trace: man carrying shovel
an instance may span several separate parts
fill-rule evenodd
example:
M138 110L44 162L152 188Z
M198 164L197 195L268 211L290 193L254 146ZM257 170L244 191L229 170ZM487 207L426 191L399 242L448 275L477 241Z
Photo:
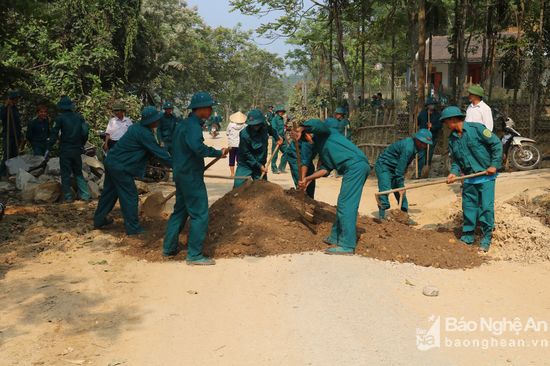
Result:
M463 226L462 235L460 239L463 243L470 245L474 243L474 232L478 222L480 223L482 235L480 249L488 252L491 241L494 224L494 205L495 185L497 169L501 166L503 149L500 141L496 135L483 125L479 123L464 122L465 116L458 107L451 106L444 109L441 115L441 120L452 130L449 139L449 149L452 160L451 171L447 178L447 183L451 184L456 180L458 175L486 172L486 175L465 179L462 190Z
M225 148L218 150L204 144L203 131L204 122L212 115L212 108L216 103L208 92L198 92L193 95L188 109L192 110L188 117L177 125L174 133L172 149L174 161L173 178L176 185L176 201L173 212L168 222L163 245L163 255L168 257L177 255L178 240L181 231L184 227L188 218L190 218L188 241L187 264L192 265L214 265L215 261L202 255L203 244L208 228L208 199L206 187L204 181L205 157L223 158L227 156L229 149Z
M405 174L409 165L415 158L416 154L420 155L419 159L423 159L428 145L432 145L432 135L430 131L426 129L420 129L414 136L403 139L396 142L387 147L380 155L376 163L375 169L378 180L378 187L380 192L386 191L392 189L404 187ZM388 195L379 195L379 219L384 220L386 216L386 212L390 207ZM396 192L395 197L401 204L400 209L404 212L408 212L408 202L405 194L403 198L400 197L400 193ZM410 220L409 224L415 224Z
M119 200L127 235L141 234L145 230L140 226L138 216L138 192L135 184L134 177L143 177L151 153L168 166L172 167L172 159L168 152L161 148L156 139L153 131L158 125L163 114L157 111L154 106L147 106L142 110L140 122L131 125L124 135L110 151L105 160L105 170L104 185L94 217L94 228L101 228L112 223L112 219L107 217L113 208L117 200Z
M331 233L325 242L333 247L326 250L325 254L344 255L353 255L357 244L356 225L360 200L365 183L370 170L368 159L362 151L340 133L328 127L321 121L313 119L307 121L293 132L293 137L298 140L304 138L314 143L314 150L319 156L321 163L319 169L299 182L300 189L304 190L316 179L327 176L332 170L336 170L339 174L343 175L342 184L338 198L336 214L336 219L332 227Z

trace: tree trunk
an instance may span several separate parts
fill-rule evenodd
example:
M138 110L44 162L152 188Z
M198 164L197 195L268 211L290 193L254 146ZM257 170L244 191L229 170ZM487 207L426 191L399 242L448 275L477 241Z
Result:
M418 78L417 101L417 105L415 115L421 110L425 101L425 94L426 68L425 58L426 50L426 17L425 0L418 0L418 49L417 72Z
M333 12L334 18L334 22L336 33L336 41L337 43L336 56L342 70L344 82L348 95L349 113L351 117L355 115L356 109L355 91L354 89L353 80L349 66L345 60L344 33L342 18L341 19L343 5L339 5L339 1L334 1L335 5Z

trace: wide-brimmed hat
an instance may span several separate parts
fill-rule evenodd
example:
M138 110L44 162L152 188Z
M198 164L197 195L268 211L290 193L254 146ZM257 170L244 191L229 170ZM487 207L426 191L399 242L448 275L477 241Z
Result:
M346 113L345 109L342 107L337 107L335 111L335 114L340 114L345 115Z
M141 117L140 124L144 126L148 126L159 120L163 117L163 112L158 111L154 106L148 106L144 107L141 113Z
M62 96L57 104L57 107L62 110L74 110L75 108L75 106L72 100L67 96Z
M470 94L476 95L482 98L484 97L484 88L477 84L474 84L469 87L467 91Z
M250 126L258 125L266 123L265 122L265 117L263 113L258 109L254 109L250 111L249 110L247 117L246 123Z
M114 111L125 111L127 110L126 105L122 102L117 102L113 104L112 109Z
M277 105L275 109L274 109L276 113L282 111L282 112L286 112L286 110L284 106L285 105Z
M240 124L244 124L246 122L247 118L247 116L243 113L239 111L230 115L229 120L234 123Z
M420 141L429 145L431 145L433 144L432 133L427 129L420 129L414 136L414 138Z
M216 105L217 103L208 92L197 92L192 96L190 104L189 103L188 109L194 109L206 107L210 107Z
M163 108L164 110L169 109L174 109L174 107L173 103L169 101L165 101L163 105Z
M447 119L455 117L460 117L458 118L464 119L465 117L464 113L458 107L454 106L450 106L445 108L442 112L440 116L440 121L444 122Z

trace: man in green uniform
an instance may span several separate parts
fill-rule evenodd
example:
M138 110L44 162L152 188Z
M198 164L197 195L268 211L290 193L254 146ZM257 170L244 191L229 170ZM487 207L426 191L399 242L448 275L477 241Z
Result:
M61 112L55 119L49 141L49 148L44 157L48 158L49 152L59 139L60 143L60 160L61 182L65 202L73 202L74 198L71 186L71 174L75 177L78 193L81 200L86 201L90 201L90 195L88 185L82 174L82 161L81 154L88 139L89 129L88 125L80 113L75 112L75 105L68 96L62 96L57 105Z
M272 146L271 150L272 154L275 153L271 161L271 169L274 174L285 173L286 160L285 153L287 147L287 143L285 139L285 126L284 115L286 111L283 105L278 105L275 109L275 114L271 121L271 126L277 133L277 138L273 137L272 142ZM275 152L275 147L277 146L277 141L280 137L282 138L283 142L280 148L281 157L279 165L277 163L279 151Z
M163 106L164 113L160 121L158 129L158 133L159 137L162 142L165 149L169 152L171 152L171 150L174 132L177 125L182 119L176 117L173 113L174 107L172 102L166 101Z
M420 154L423 159L427 146L432 144L432 135L430 131L426 129L420 129L414 136L403 139L396 142L387 147L380 155L375 165L375 169L378 180L378 187L380 192L392 189L404 187L405 174L408 167L415 157L416 154ZM379 197L379 219L385 219L385 211L390 208L389 200L387 195L383 195ZM406 195L403 197L401 210L408 213L408 203ZM395 197L399 201L400 197L400 193L395 193Z
M218 150L204 144L203 131L204 122L212 115L212 107L216 104L212 97L206 92L199 92L194 94L188 107L192 111L186 119L176 127L174 136L173 153L174 162L173 175L176 186L176 201L173 212L168 222L163 247L163 256L173 256L177 254L179 236L186 223L187 219L190 218L188 241L187 263L191 265L211 265L215 264L213 259L205 257L202 252L203 244L208 228L208 199L206 187L204 181L204 157L225 157L229 150L225 148Z
M325 122L329 128L335 129L340 133L350 140L351 140L351 135L349 132L349 127L350 123L348 119L345 118L345 111L343 107L336 108L334 118L328 118Z
M313 147L313 144L300 138L299 145L302 172L298 172L298 166L296 148L295 144L292 142L288 145L286 153L287 158L291 171L292 178L297 189L298 185L302 177L309 176L315 172L315 167L313 161L315 155ZM309 197L314 198L315 188L315 181L313 181L306 187L306 193Z
M452 160L451 171L447 179L447 183L453 183L458 175L462 174L466 175L485 171L487 175L465 180L462 189L463 227L461 241L469 245L474 242L474 232L479 221L482 234L480 248L487 252L491 242L494 225L494 202L496 174L501 165L503 149L499 138L483 125L478 123L464 122L465 116L458 107L451 106L444 109L441 115L441 119L452 131L449 137L449 149Z
M417 117L417 121L418 129L425 129L429 130L432 134L432 140L433 144L430 147L429 156L424 155L424 156L421 160L419 156L418 167L418 171L421 172L423 168L426 163L426 157L431 165L432 160L436 147L442 128L442 124L440 120L440 113L436 109L438 102L434 98L428 97L425 103L425 108L421 111Z
M37 107L37 117L30 121L27 126L26 139L30 144L34 155L44 156L48 148L48 144L50 133L50 122L48 116L48 108L42 104Z
M266 119L266 123L269 125L271 125L271 122L275 114L273 110L274 107L271 105L269 105L268 108L268 110L265 116Z
M0 177L4 175L6 170L5 161L18 156L20 150L24 144L21 126L20 115L17 106L17 104L21 96L18 90L14 90L9 92L7 101L5 105L0 106L0 118L2 122L2 130L3 156L0 165Z
M130 126L127 131L110 151L105 160L105 172L104 185L94 217L94 227L100 228L110 224L114 221L107 216L112 210L118 199L119 200L124 222L126 233L130 235L140 234L145 230L140 226L138 216L138 192L135 184L134 177L143 177L150 154L155 156L168 166L172 167L172 159L168 152L161 148L156 139L153 131L159 124L162 113L157 111L154 106L147 106L142 110L141 121Z
M238 158L239 163L236 172L236 176L245 176L250 177L254 180L259 180L263 172L267 172L266 166L269 135L273 137L274 145L281 145L283 142L282 138L278 135L277 131L266 123L265 117L259 109L252 109L247 116L247 127L241 130L239 143ZM238 187L245 182L242 180L235 180L234 184L234 188ZM267 173L263 178L267 180Z
M329 128L319 120L308 120L292 134L294 139L300 139L313 140L315 152L319 155L320 167L316 172L306 177L299 183L299 187L304 190L313 181L319 178L327 176L331 170L337 170L343 177L342 184L338 198L336 214L336 220L333 225L330 236L325 239L325 243L336 246L326 250L327 254L349 255L353 254L357 244L356 225L358 210L363 188L370 170L368 159L360 149L348 140L341 134Z

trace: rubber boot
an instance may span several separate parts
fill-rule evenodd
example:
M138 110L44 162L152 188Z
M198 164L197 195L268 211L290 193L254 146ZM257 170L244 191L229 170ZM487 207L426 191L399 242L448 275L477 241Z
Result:
M465 232L467 233L463 233L460 239L460 241L468 245L469 245L473 244L474 240L474 233L472 232Z
M207 257L202 256L196 259L187 259L186 262L189 265L198 265L202 266L211 265L215 265L216 261L212 259Z
M352 248L347 248L339 246L337 246L335 247L326 249L325 252L325 254L334 255L353 255L354 253L354 249Z

